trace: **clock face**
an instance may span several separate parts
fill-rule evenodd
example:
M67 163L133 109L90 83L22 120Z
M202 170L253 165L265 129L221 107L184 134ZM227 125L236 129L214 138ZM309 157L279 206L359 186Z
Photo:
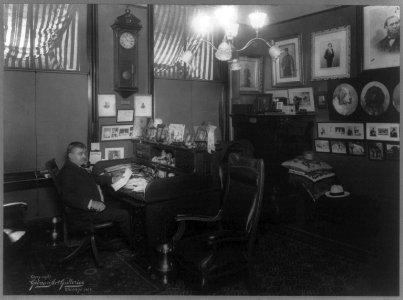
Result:
M135 38L132 33L127 32L123 32L120 37L119 41L121 46L126 49L130 49L134 47L135 43Z

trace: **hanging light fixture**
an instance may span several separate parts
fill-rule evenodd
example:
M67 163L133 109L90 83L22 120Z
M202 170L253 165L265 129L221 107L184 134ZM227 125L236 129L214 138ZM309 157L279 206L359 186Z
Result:
M250 25L255 31L256 35L251 39L240 49L235 49L233 43L233 39L237 36L239 27L237 20L237 11L236 6L224 5L226 6L219 6L214 13L216 22L224 32L224 36L222 41L218 47L206 40L201 39L195 50L195 52L202 42L210 45L215 51L215 57L221 61L227 61L231 64L230 67L231 70L240 70L240 65L237 59L233 59L235 53L243 51L257 41L263 42L268 48L268 53L273 60L278 59L281 53L281 49L275 45L273 41L269 42L259 36L259 30L267 24L267 14L263 12L258 11L248 14ZM202 36L207 34L213 30L212 21L210 17L204 14L200 14L193 19L192 24L193 30ZM187 49L182 55L179 60L185 63L190 63L193 57L193 53Z

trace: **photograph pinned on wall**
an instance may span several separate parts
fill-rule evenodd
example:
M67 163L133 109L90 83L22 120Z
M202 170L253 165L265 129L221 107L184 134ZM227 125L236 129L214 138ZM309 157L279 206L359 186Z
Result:
M136 117L134 118L134 122L132 138L136 139L141 138L144 136L145 130L147 126L148 118L146 117Z
M396 84L398 85L394 88L392 99L392 101L393 105L397 112L400 112L400 84Z
M331 149L331 153L338 154L347 154L347 150L346 141L340 140L332 140L330 141Z
M123 159L124 157L124 148L122 147L118 147L120 148L105 148L105 159L108 160Z
M101 129L101 141L125 140L130 139L133 134L133 125L110 125L106 126L102 126Z
M113 94L99 94L98 97L98 116L101 117L115 117L116 115L116 96Z
M318 101L317 100L318 106L317 104L318 109L324 109L328 108L327 97L327 93L326 91L322 91L317 93Z
M315 112L314 96L312 87L308 87L306 88L301 88L289 89L288 94L289 92L289 104L295 105L295 108L297 112L303 112L301 111L310 112Z
M397 123L367 123L366 126L366 135L368 140L394 141L398 142L399 140L399 124Z
M301 35L299 34L283 39L275 40L275 45L279 47L281 51L280 58L272 62L272 72L273 86L299 85L303 85L302 68L302 56L301 39Z
M356 110L358 106L359 98L358 100L358 95L354 87L346 83L342 83L336 87L333 93L332 100L332 108L338 115L343 116L349 116L353 114Z
M321 138L343 139L347 139L364 140L364 123L343 123L317 122L318 130L318 137Z
M354 156L365 156L366 152L365 151L365 142L363 141L348 141L347 144L348 150L348 154Z
M239 63L241 67L240 72L240 92L261 92L263 84L263 57L257 57L239 56Z
M169 133L169 139L172 144L172 142L177 143L181 143L184 141L184 137L185 125L183 124L169 124L168 135Z
M384 147L383 142L373 142L371 141L367 143L368 147L368 156L370 160L384 160L385 158Z
M399 160L400 154L400 144L396 143L385 143L386 159L389 160Z
M366 6L363 10L363 69L365 70L400 66L400 6Z
M152 116L152 95L149 95L135 94L134 99L134 105L135 111L134 112L136 117L147 117L151 118Z
M118 110L117 113L117 123L129 122L133 122L134 116L134 110Z
M312 33L312 80L319 80L341 78L346 78L350 77L350 25Z
M315 151L318 152L326 153L330 153L330 145L329 140L325 140L315 139Z
M372 116L379 116L385 113L389 107L390 101L390 96L386 86L381 83L377 81L373 81L366 84L362 90L360 99L360 103L363 110L367 115Z

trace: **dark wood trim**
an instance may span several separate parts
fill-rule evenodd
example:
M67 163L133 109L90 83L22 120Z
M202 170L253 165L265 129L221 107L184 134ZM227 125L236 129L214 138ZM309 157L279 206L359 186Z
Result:
M98 18L98 8L97 4L89 4L87 7L87 57L89 65L88 86L88 132L87 143L89 146L91 142L97 142L99 139L99 121L97 113L97 102L98 80Z
M152 5L147 5L147 48L148 74L148 94L152 95L152 118L154 118L154 109L155 111L154 102L154 47L154 6Z

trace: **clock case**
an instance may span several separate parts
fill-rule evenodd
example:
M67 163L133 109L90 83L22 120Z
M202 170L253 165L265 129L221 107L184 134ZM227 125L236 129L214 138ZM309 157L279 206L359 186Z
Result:
M118 17L111 26L113 31L114 55L114 90L124 98L126 98L138 91L138 74L137 70L138 62L138 36L142 26L139 19L134 16L129 9L126 9L124 14ZM120 45L120 36L125 32L129 32L135 37L135 43L133 47L129 49L126 49Z

